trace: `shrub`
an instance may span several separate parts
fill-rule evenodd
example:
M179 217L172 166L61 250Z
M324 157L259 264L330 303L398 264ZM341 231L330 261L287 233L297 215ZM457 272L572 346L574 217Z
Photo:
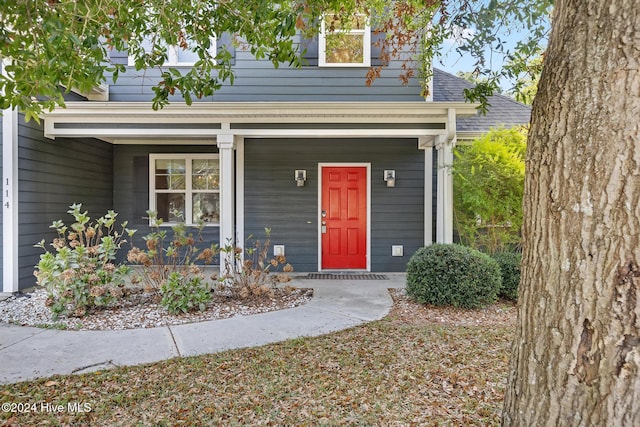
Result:
M44 239L36 245L45 251L34 271L38 284L44 287L48 294L47 304L50 308L56 320L61 314L81 317L91 310L108 305L124 295L124 278L129 271L127 265L115 263L116 253L126 241L125 237L132 237L135 231L126 228L127 222L121 223L121 229L117 230L115 225L117 213L110 211L93 224L87 212L81 212L82 204L72 204L68 213L74 217L75 222L68 227L60 220L54 221L50 227L55 229L58 235L50 245L55 251L47 250Z
M411 258L407 267L407 294L418 302L441 306L449 306L468 308L477 308L495 302L501 285L500 269L496 261L487 255L470 248L455 244L436 244L419 249Z
M212 298L210 287L206 284L200 276L195 276L185 280L180 273L173 271L162 285L161 292L162 297L161 304L164 307L172 314L185 313L196 310L204 311Z
M513 301L517 301L518 297L518 289L520 280L521 272L520 266L522 257L521 253L511 252L500 252L492 255L500 267L502 280L502 285L500 289L499 296L506 298Z
M220 250L224 255L224 270L228 273L220 279L222 287L229 289L234 297L238 298L263 297L273 298L274 294L273 289L278 283L290 281L290 277L286 273L293 272L293 267L287 262L284 256L269 257L270 243L270 228L265 228L266 237L264 241L255 240L251 243L248 243L243 255L243 249L232 245L227 245ZM282 271L278 273L278 268L282 266ZM246 241L251 242L252 235Z
M163 220L158 218L156 211L147 211L151 225L151 232L143 237L146 248L142 249L135 247L128 252L128 261L142 266L142 277L149 291L161 292L162 286L174 272L179 274L185 282L191 278L202 274L201 269L193 268L197 261L204 264L211 264L219 252L216 243L202 250L197 247L197 243L202 242L201 233L204 227L202 222L195 227L197 234L193 235L184 222L171 225L172 236L169 240L168 228L162 227ZM181 217L180 212L171 212L175 217Z
M209 285L204 282L204 272L198 263L202 265L211 264L219 252L216 243L202 250L197 247L197 243L202 241L201 234L205 224L201 223L195 227L197 234L193 235L184 222L171 225L172 236L169 240L168 229L161 227L163 223L162 219L157 218L157 213L153 211L147 211L151 224L151 232L144 237L146 248L142 249L135 247L130 250L127 257L130 262L142 265L142 277L148 291L156 292L161 304L171 313L184 312L199 309L203 311L211 297ZM177 217L182 215L178 212L172 212Z
M522 207L525 167L526 132L519 128L505 129L501 128L492 130L484 136L469 145L456 148L453 175L455 224L462 243L480 250L492 253L500 252L519 245L523 213Z

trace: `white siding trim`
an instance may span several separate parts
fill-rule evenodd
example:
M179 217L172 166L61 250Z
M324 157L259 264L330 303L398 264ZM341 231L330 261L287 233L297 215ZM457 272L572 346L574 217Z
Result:
M2 186L3 200L2 205L3 249L2 264L3 268L2 287L2 292L11 293L19 291L19 271L18 232L19 228L18 205L18 111L6 108L3 112L2 121L2 157Z

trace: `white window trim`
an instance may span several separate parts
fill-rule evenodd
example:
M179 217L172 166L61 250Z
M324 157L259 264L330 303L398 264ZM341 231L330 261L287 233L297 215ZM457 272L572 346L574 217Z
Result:
M149 154L149 210L156 211L156 205L155 170L155 164L156 160L168 159L179 160L185 160L185 190L161 191L167 193L185 193L185 224L191 226L198 225L193 220L192 216L193 210L192 196L194 192L192 187L192 161L201 159L208 160L219 160L219 154L215 153L164 153L160 154ZM212 193L220 195L220 187L216 190L196 190L195 192ZM162 226L169 226L174 225L177 223L164 220ZM205 226L220 226L221 223L205 222ZM153 225L151 219L148 224ZM219 195L218 201L221 203ZM220 205L217 210L220 211Z
M336 31L330 33L338 33L342 32L348 34L363 34L363 63L326 63L326 38L327 30L324 15L321 22L321 30L318 36L319 43L318 50L318 65L325 67L371 67L371 28L369 19L367 17L365 26L363 30L355 29L347 31Z
M195 62L179 62L178 59L179 57L178 52L179 46L172 45L167 47L167 59L162 66L181 67L190 67L195 65ZM211 45L208 50L210 55L215 58L217 54L217 37L211 37ZM135 58L129 55L128 56L128 66L135 66Z

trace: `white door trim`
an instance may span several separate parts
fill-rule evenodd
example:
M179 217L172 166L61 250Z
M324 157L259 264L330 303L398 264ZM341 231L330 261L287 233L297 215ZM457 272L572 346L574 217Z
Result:
M321 227L322 219L321 215L322 203L322 169L325 167L366 167L366 194L367 200L366 231L367 235L366 242L366 271L371 271L371 163L358 162L354 163L346 162L328 162L326 163L318 163L318 193L317 212L318 254L318 271L323 271L322 266L322 236ZM325 270L329 272L334 270Z

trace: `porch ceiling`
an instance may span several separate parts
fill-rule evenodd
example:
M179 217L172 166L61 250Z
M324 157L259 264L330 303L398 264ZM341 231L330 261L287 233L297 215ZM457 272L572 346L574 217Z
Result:
M45 136L54 139L58 137L86 137L97 138L116 143L142 143L146 140L196 140L213 142L221 134L255 137L337 137L386 136L427 137L446 133L446 129L429 127L428 124L444 124L444 128L450 127L451 112L458 118L476 115L476 105L468 103L412 102L365 103L361 102L274 102L252 103L233 102L217 103L195 103L189 106L183 103L173 103L155 112L150 102L68 102L65 109L59 109L43 114ZM332 129L331 124L338 125Z

